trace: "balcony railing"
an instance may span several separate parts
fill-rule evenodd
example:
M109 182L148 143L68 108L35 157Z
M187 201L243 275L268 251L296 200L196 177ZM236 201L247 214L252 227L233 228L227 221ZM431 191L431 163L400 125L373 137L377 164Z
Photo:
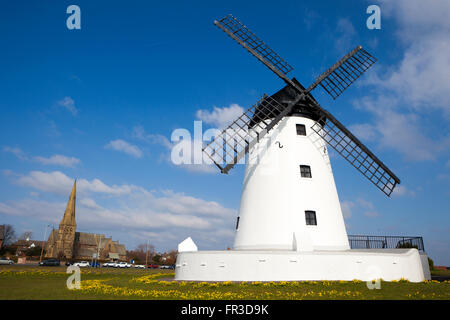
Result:
M384 249L407 248L416 248L420 251L425 252L423 241L423 237L397 236L376 236L354 235L348 235L349 244L352 249Z

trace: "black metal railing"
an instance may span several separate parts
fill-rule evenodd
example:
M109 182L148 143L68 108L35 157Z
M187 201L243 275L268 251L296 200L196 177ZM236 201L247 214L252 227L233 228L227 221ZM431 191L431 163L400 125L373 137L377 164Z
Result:
M416 248L420 251L425 251L422 237L400 236L377 236L355 235L348 235L349 244L352 249L384 249L407 248Z

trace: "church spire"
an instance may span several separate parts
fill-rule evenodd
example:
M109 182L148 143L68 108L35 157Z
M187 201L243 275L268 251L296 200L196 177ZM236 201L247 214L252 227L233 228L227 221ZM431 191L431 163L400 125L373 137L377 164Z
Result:
M64 215L63 219L61 221L60 225L70 225L75 226L76 224L75 215L76 195L76 179L75 181L67 205Z

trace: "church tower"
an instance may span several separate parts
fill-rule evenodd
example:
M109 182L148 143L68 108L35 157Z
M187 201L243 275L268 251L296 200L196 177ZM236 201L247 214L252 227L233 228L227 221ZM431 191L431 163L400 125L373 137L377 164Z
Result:
M74 252L74 244L76 228L75 212L76 200L76 180L75 180L72 191L70 195L64 215L59 225L59 229L57 234L55 248L56 258L72 259Z

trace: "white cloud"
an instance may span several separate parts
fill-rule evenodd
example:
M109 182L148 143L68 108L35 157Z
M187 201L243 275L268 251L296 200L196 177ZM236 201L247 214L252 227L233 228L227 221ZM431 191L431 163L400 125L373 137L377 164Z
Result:
M68 157L63 155L59 155L57 154L47 158L39 156L34 157L33 159L38 162L45 165L57 165L69 167L73 167L81 162L80 161L80 160L74 157Z
M189 171L199 173L207 173L209 174L218 172L218 168L214 165L204 164L183 164L178 166L181 167Z
M344 219L348 219L351 218L352 214L352 210L355 206L355 203L354 203L350 201L342 201L340 204Z
M194 148L194 143L202 144L204 142L197 140L198 141L190 140L182 140L175 144L171 142L168 138L162 135L158 134L150 134L146 132L143 126L139 125L132 128L132 136L137 139L153 144L158 144L166 148L169 153L162 153L160 157L162 161L166 161L173 165L171 154L172 148L176 145L183 145L183 149L191 149L191 164L180 164L176 166L191 172L200 173L217 173L217 168L213 165L208 164L204 163L198 164L194 164L194 152L198 152Z
M25 199L20 201L12 201L8 203L0 202L0 213L15 216L36 218L42 221L55 223L59 223L57 213L59 213L59 221L62 217L63 212L64 213L65 206L64 202L56 203L41 200L29 199Z
M100 207L93 199L89 198L81 198L81 200L79 200L80 205L81 205L87 208L92 209L101 209L101 205Z
M402 154L407 161L426 161L435 160L450 149L450 135L443 129L441 123L450 121L450 43L448 36L450 32L450 2L446 0L427 2L419 0L397 0L395 1L380 1L383 19L392 19L398 24L394 36L397 43L396 52L400 52L400 60L392 65L387 65L380 61L361 83L373 87L371 93L364 100L357 103L357 107L373 114L373 120L369 123L359 123L351 127L365 141L375 141L379 148L391 150ZM433 127L426 123L436 123L436 117L441 122Z
M205 123L213 125L220 129L227 127L229 125L244 112L244 109L240 106L236 104L232 104L228 107L220 108L214 106L213 111L205 110L197 110L196 117L200 120L204 121Z
M33 188L42 191L49 192L57 194L67 194L70 190L73 184L74 180L68 177L64 174L58 171L48 173L39 171L31 171L28 175L22 176L17 177L14 182L19 185Z
M141 158L143 155L142 150L141 152L140 148L125 141L120 139L115 140L111 141L105 146L105 148L114 150L125 153L137 158Z
M373 125L365 123L366 124L356 124L349 126L349 130L355 135L362 140L368 141L372 141L377 137L378 133L377 128Z
M132 132L132 136L137 139L150 143L155 144L159 144L169 149L171 149L173 145L172 144L168 138L160 134L150 134L146 132L145 131L144 127L140 125L138 125L133 127Z
M76 116L78 114L78 110L75 106L75 104L74 100L70 97L67 96L62 99L63 100L58 101L58 105L65 108L66 109L72 113L72 115Z
M344 217L344 219L350 219L353 215L355 211L360 212L364 212L364 215L371 218L378 217L379 215L373 203L369 201L360 198L353 201L343 201L340 203L342 212Z
M69 167L73 167L81 162L80 160L74 157L69 157L62 155L57 154L47 158L42 156L28 157L26 153L17 147L12 147L6 146L2 148L4 152L12 153L14 155L20 160L35 161L45 165L57 165Z
M28 158L24 152L19 148L17 147L13 147L5 146L4 148L3 146L3 151L6 152L10 153L17 157L18 159L23 160L27 160Z
M178 214L187 214L194 211L200 215L213 215L221 217L226 216L232 216L236 212L233 210L224 208L216 202L212 201L207 201L190 196L186 195L183 193L177 193L170 190L162 191L163 196L157 199L155 199L155 203L158 208L166 210Z
M365 216L372 218L378 217L380 215L377 212L373 211L366 211L365 214Z
M445 34L445 38L437 37L433 37L421 40L416 40L407 47L405 51L402 59L398 65L389 71L384 68L378 68L380 74L373 75L368 81L387 93L399 98L399 101L405 104L419 112L436 109L444 112L448 118L450 115L450 42Z
M67 195L70 191L73 185L75 179L71 178L59 171L48 172L36 171L32 171L27 175L23 175L15 176L14 182L19 185L26 187L30 187L40 191L48 192L60 195ZM86 179L77 179L77 191L83 193L96 193L112 195L118 195L129 194L134 190L139 188L133 185L109 186L98 179L94 179L90 181Z
M342 54L349 52L355 45L353 40L356 35L356 32L354 27L350 20L346 18L341 18L337 21L336 30L337 36L335 39L335 46L338 52Z
M450 2L446 0L437 0L430 2L426 2L419 0L399 0L395 1L382 1L384 13L389 17L393 17L400 24L397 33L397 39L403 43L405 49L401 62L393 68L381 68L377 84L385 89L391 90L396 96L415 107L418 111L431 108L439 108L450 116L450 43L447 38L450 31L450 23L448 17L450 13Z
M411 190L405 186L403 185L397 185L393 191L392 194L392 196L397 197L406 196L410 196L412 197L416 195L415 191Z
M426 136L422 127L422 120L420 116L414 113L401 113L393 108L389 108L390 101L384 97L372 98L368 97L354 103L358 109L363 109L369 112L374 116L374 123L356 124L350 126L350 130L363 140L376 142L380 148L385 149L392 150L403 154L405 160L413 162L422 161L434 160L441 154L447 151L450 146L450 136L441 136L436 139L432 139Z

